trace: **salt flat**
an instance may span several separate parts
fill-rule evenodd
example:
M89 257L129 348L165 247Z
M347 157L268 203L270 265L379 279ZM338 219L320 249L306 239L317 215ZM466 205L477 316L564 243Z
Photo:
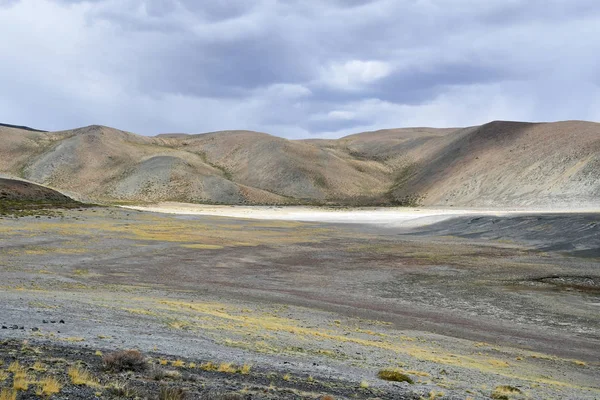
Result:
M405 227L410 228L428 225L462 216L495 216L502 217L523 215L548 214L600 213L600 208L545 208L527 209L523 208L499 209L469 208L462 209L444 208L375 207L349 208L295 206L249 206L209 205L169 202L164 202L153 205L122 206L129 209L170 214L193 215L204 215L265 220L279 220L317 222L371 224L390 227Z

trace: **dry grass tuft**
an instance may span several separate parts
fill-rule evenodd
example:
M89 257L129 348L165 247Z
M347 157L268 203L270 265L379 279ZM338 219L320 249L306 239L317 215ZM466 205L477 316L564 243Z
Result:
M24 367L20 365L19 361L13 361L9 366L7 370L9 371L7 372L11 372L16 374L22 371L24 371Z
M46 371L46 367L41 363L42 362L36 361L33 365L31 369L37 372L44 372Z
M185 362L181 360L178 359L171 362L171 365L174 367L183 367L185 366Z
M62 390L62 386L56 378L52 377L45 377L36 384L40 386L36 392L37 396L50 396L58 393Z
M321 397L320 400L335 400L335 398L333 396L329 395L325 395Z
M90 372L77 366L72 366L68 368L67 372L70 378L72 383L76 385L83 385L93 387L98 387L98 382L96 378L92 376Z
M26 374L20 375L22 374L15 374L15 375L13 379L13 389L17 391L27 391L29 387L29 380Z
M128 371L144 371L147 367L147 363L142 353L136 350L126 350L124 351L120 351L108 354L103 357L103 361L105 369L115 372Z
M395 369L383 369L378 372L378 377L383 380L399 382L406 382L413 385L414 382L410 376L399 370Z
M181 388L164 386L160 388L158 399L159 397L159 400L182 400L186 398L186 394L184 390Z
M218 372L231 373L235 373L239 370L232 364L230 363L221 363L218 368L217 370Z
M359 386L361 387L359 388L365 389L369 388L369 383L367 381L363 380L364 381L361 381Z
M200 366L200 370L201 369L205 371L214 371L218 370L219 367L213 363L209 361L210 362L205 363Z
M428 400L435 400L444 396L444 392L440 391L439 392L434 390L433 390L429 392L429 396Z
M0 370L0 383L4 382L7 378L8 380L9 375L6 371L2 370Z
M251 365L247 364L245 364L241 367L240 372L241 374L246 375L250 373L251 369Z
M16 400L17 396L17 391L13 389L7 388L2 388L0 392L0 400Z
M521 390L515 387L507 385L497 386L491 394L491 398L497 400L510 400L511 397L516 396L521 394L522 392Z
M107 387L107 391L111 394L117 397L124 398L137 398L138 394L136 390L129 387L125 381L116 381L110 383Z

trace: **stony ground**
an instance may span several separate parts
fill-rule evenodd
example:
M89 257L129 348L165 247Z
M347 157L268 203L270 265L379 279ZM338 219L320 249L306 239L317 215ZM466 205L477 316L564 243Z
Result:
M0 348L0 387L13 387L16 373L8 371L16 359L29 371L31 386L18 397L34 396L44 376L55 376L62 384L56 398L158 397L162 387L180 387L193 399L236 394L250 398L319 398L327 394L337 398L535 398L594 399L600 397L600 311L599 215L542 215L507 218L466 216L411 231L370 226L164 215L111 208L64 210L60 214L0 219L0 294L2 305L0 339L5 340ZM114 374L103 370L100 355L132 347L143 351L152 367L144 372ZM94 375L98 386L74 385L66 372L73 365L85 367ZM414 383L382 381L377 374L386 368L408 375ZM116 390L113 382L127 380L127 389ZM34 369L36 360L45 365L45 373ZM155 368L167 370L167 376L159 372L156 380Z

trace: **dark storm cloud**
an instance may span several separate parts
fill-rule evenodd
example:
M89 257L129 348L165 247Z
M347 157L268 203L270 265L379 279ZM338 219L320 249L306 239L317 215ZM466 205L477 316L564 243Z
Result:
M562 119L600 119L599 59L600 7L596 1L522 0L481 2L472 0L336 0L328 2L313 0L205 0L0 0L0 35L11 40L0 41L0 122L27 124L49 129L69 128L89 123L103 123L146 134L168 131L202 132L236 127L260 130L290 137L315 135L338 136L356 131L412 125L471 125L493 119L549 120ZM567 91L569 103L563 102Z

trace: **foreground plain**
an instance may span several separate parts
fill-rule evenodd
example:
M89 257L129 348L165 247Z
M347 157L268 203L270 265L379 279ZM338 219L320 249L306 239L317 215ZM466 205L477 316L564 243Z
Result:
M600 397L600 311L600 216L596 214L543 214L510 216L464 215L412 229L398 227L160 214L100 207L0 220L0 261L2 345L0 375L15 358L26 364L45 357L47 362L62 353L66 364L80 361L93 371L101 367L92 354L136 347L149 356L155 365L184 374L195 374L202 384L169 380L160 384L184 387L192 391L224 390L258 398L318 398L326 393L341 398L523 398L594 399ZM101 377L106 385L77 392L66 386L64 398L111 397L106 376ZM381 369L394 369L410 376L414 384L389 382L377 378ZM193 368L210 363L251 367L249 374ZM132 376L131 384L143 386L145 376ZM148 380L146 387L157 389L158 383ZM0 386L10 385L8 377Z

